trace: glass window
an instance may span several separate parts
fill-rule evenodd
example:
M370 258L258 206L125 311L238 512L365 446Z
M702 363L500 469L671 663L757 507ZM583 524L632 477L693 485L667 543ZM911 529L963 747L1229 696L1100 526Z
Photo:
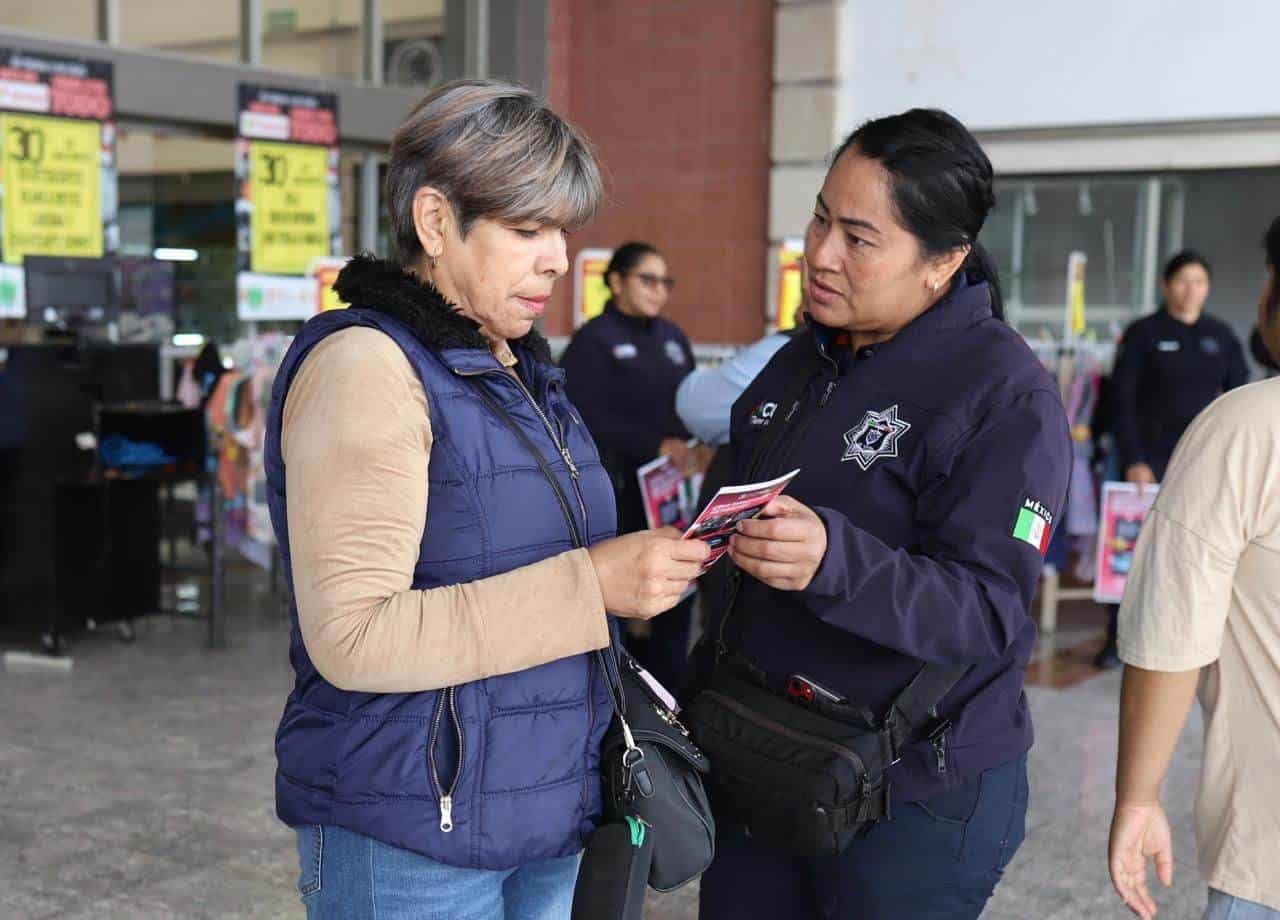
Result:
M1161 269L1164 259L1183 246L1198 250L1210 261L1213 270L1211 290L1206 310L1231 324L1241 338L1247 336L1256 321L1257 305L1266 276L1262 238L1273 219L1280 215L1280 169L1196 172L1176 176L1176 187L1183 197L1181 234L1177 242L1161 251ZM1173 210L1167 194L1162 212Z
M85 41L97 40L97 0L44 0L44 2L19 3L11 2L0 3L0 27L24 30L57 38Z
M263 0L263 65L269 69L307 75L360 81L363 76L362 2L358 0L338 0L326 3L299 3L295 0ZM418 82L424 73L430 75L438 55L432 55L444 30L444 0L384 0L382 5L384 42L383 60L386 83ZM397 49L410 45L397 54Z
M1027 334L1038 335L1042 327L1060 335L1065 308L1067 259L1074 249L1087 254L1086 299L1090 329L1102 340L1110 340L1133 318L1159 305L1159 281L1167 258L1183 248L1195 249L1209 260L1214 271L1207 310L1232 325L1243 341L1256 319L1256 306L1265 278L1261 238L1280 210L1280 169L1257 169L1120 177L1052 177L999 180L996 205L981 236L1002 274L1010 320Z
M210 3L206 0L132 0L120 4L120 33L121 45L159 50L195 57L232 61L239 59L239 4L235 2Z

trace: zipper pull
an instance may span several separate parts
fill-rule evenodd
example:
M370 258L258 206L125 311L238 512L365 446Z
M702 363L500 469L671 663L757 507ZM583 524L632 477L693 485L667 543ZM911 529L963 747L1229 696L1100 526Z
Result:
M446 794L440 798L440 809L441 813L440 822L440 830L445 833L450 833L453 829L452 814L453 800L452 796Z
M580 472L567 447L562 445L561 450L562 456L566 463L574 480L580 479Z
M937 734L931 739L937 762L937 771L940 775L946 773L946 731Z
M825 407L834 391L838 382L837 380L833 380L828 383L823 396L820 401L819 406L821 408Z

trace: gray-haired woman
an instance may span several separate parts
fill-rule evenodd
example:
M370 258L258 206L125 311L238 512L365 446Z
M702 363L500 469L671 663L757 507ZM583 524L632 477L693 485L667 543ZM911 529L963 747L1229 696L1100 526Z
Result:
M598 169L584 139L523 87L470 80L433 91L408 117L393 140L387 189L399 263L358 257L344 269L335 287L352 308L313 318L298 335L278 374L268 428L267 458L272 518L295 592L291 660L297 676L277 734L277 810L297 834L303 900L311 917L566 918L580 851L599 811L598 746L610 718L607 685L592 653L610 642L606 613L646 619L670 608L697 573L706 548L666 529L616 538L613 493L589 435L564 393L563 377L532 324L567 265L564 231L590 219L602 195Z

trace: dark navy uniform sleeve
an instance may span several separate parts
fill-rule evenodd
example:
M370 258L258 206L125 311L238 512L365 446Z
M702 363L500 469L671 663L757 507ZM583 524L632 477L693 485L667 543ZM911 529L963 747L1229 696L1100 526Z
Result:
M1234 333L1228 329L1226 347L1229 363L1227 379L1224 384L1224 391L1228 391L1249 383L1251 375L1245 356L1242 343Z
M1141 440L1139 436L1138 399L1139 384L1148 347L1148 343L1141 326L1133 325L1126 331L1120 344L1111 377L1111 387L1113 431L1120 458L1122 475L1129 465L1150 461L1142 455Z
M894 548L854 525L838 510L814 508L825 522L829 539L826 556L804 596L808 608L822 620L872 642L921 660L945 663L967 663L1001 657L1024 627L1042 569L1047 535L1028 540L1022 509L1052 525L1061 517L1069 476L1072 451L1066 415L1057 392L1035 390L991 411L974 431L960 437L947 474L930 483L918 497L916 512L922 536L917 552Z
M662 439L660 432L610 405L610 395L615 389L610 380L614 372L608 343L594 336L584 328L571 341L560 362L566 373L566 393L581 415L589 431L603 450L615 452L623 457L643 462L657 455Z

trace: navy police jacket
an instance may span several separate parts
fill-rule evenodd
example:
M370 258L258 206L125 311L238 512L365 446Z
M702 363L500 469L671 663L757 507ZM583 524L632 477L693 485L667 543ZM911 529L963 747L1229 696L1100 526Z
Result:
M751 478L764 479L800 468L787 493L817 511L826 525L829 549L811 584L803 592L778 592L747 576L724 632L728 647L752 658L779 690L791 675L801 675L882 715L924 662L967 663L973 667L940 704L939 715L953 723L942 741L913 743L890 772L896 801L917 801L1026 753L1034 735L1022 684L1037 632L1029 613L1051 532L1063 510L1072 454L1068 422L1055 382L1015 331L992 315L988 286L958 279L951 293L887 342L837 357L834 332L814 323L780 351L734 406L732 426L738 481L743 481L757 441L769 425L787 424Z
M695 369L695 359L687 338L679 327L661 316L651 319L626 315L611 301L602 314L578 329L560 362L567 375L567 394L580 413L597 444L618 496L621 533L646 528L636 469L657 457L661 441L670 437L686 439L691 435L675 413L675 394L680 382Z
M1132 322L1124 334L1111 378L1115 432L1123 470L1134 463L1146 463L1162 479L1177 443L1194 418L1221 394L1249 382L1250 375L1242 345L1229 325L1208 314L1201 315L1194 324L1183 323L1165 308Z

